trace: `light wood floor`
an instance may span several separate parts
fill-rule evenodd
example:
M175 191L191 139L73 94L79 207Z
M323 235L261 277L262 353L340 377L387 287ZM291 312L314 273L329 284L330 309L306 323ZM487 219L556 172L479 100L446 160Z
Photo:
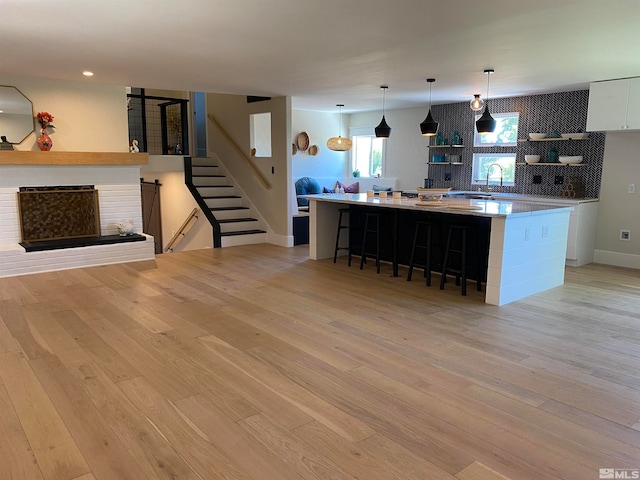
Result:
M419 273L412 282L390 276L389 264L376 276L374 265L347 267L344 257L337 263L308 260L305 246L289 249L262 245L161 255L154 261L0 279L0 479L27 479L207 479L275 480L308 479L486 480L597 479L600 468L640 468L640 271L594 265L567 270L566 285L503 307L488 306L471 285L466 299L450 281L445 291L425 286Z

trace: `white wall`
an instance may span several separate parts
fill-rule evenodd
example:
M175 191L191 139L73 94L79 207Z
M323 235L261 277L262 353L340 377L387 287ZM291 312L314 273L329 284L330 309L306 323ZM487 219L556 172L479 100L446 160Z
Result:
M298 151L292 158L292 178L296 179L305 176L314 177L330 177L340 178L350 176L350 152L338 152L327 149L326 143L328 139L338 135L340 128L340 116L336 113L330 113L300 110L292 110L291 144L295 143L297 136L300 132L306 132L310 140L310 145L317 145L319 149L318 154L313 156L306 152ZM341 136L348 137L348 115L343 115Z
M160 205L162 221L163 250L194 208L199 208L185 184L183 167L179 167L181 171L141 171L141 177L147 182L158 180L161 185L160 190ZM213 248L213 237L212 228L209 222L201 211L197 220L178 245L174 248L174 252L208 248ZM179 157L178 161L182 162L182 157Z
M427 149L428 139L421 135L419 125L427 115L427 107L385 111L385 116L388 124L392 129L390 137L386 141L384 177L398 179L397 189L405 190L413 190L423 186L424 180L427 176ZM378 125L383 114L379 111L377 112L358 113L350 115L349 127L374 127Z
M184 168L184 160L182 156L172 156L150 155L148 165L141 166L140 175L145 182L153 182L157 179L161 185L160 189L163 245L163 250L191 212L195 208L199 208L185 183ZM174 248L174 252L208 248L213 248L213 236L212 227L202 212L201 212L197 221L191 228L182 241Z
M605 147L596 237L596 262L635 268L640 268L640 132L626 132L622 133L607 133ZM630 241L620 240L620 229L631 230L631 236ZM627 193L629 184L634 184L636 188L636 193L632 194Z
M75 82L36 78L1 75L0 84L17 87L33 104L33 116L42 111L46 111L54 116L53 124L56 128L48 130L53 142L52 150L59 151L128 152L128 122L126 106L126 87L100 84L91 79ZM13 147L17 150L39 150L36 143L40 130L40 124L35 122L36 131L30 135L21 143Z

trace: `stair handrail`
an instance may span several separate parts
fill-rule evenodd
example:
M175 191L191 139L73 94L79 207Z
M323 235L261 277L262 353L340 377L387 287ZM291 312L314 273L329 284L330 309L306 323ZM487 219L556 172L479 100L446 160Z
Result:
M220 131L236 152L244 161L253 173L258 179L265 189L271 189L271 185L262 173L246 155L242 150L235 142L213 115L209 113L207 114L208 118Z
M186 235L186 234L197 221L198 217L199 209L195 207L183 223L179 229L172 238L167 245L164 250L165 253L174 249Z

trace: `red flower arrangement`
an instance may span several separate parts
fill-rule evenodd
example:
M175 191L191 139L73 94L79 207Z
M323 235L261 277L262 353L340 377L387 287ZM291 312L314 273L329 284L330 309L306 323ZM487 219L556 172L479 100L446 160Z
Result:
M41 125L42 129L44 129L48 127L55 128L51 123L53 121L54 117L53 115L47 112L41 112L37 113L37 115L38 120Z

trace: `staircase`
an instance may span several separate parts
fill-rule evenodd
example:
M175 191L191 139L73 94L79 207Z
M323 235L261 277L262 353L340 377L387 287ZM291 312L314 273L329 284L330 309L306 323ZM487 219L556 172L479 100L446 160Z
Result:
M229 184L228 180L222 168L211 158L195 158L185 157L185 182L196 201L213 227L213 243L215 248L266 242L266 232L261 222L254 215L234 186Z

